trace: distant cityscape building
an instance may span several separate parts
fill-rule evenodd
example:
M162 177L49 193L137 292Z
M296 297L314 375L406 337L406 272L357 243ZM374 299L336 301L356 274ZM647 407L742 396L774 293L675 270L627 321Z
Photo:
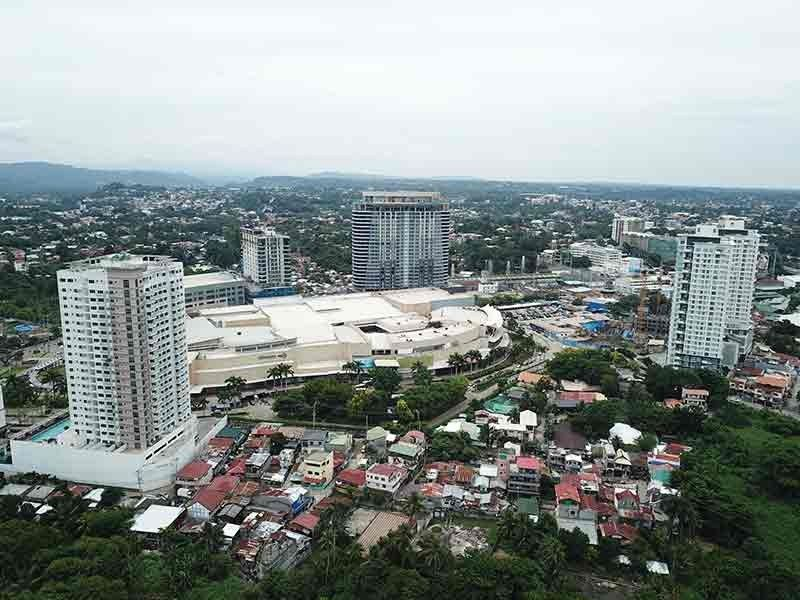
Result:
M371 191L362 193L362 198L354 202L352 209L352 262L353 286L360 290L378 290L425 287L443 287L447 285L449 250L449 238L451 226L449 204L436 192L384 191Z
M630 251L631 254L646 254L658 256L663 263L674 263L678 244L676 237L656 235L649 232L635 232L629 231L622 234L620 244L622 246L626 246L626 251Z
M242 243L242 267L244 276L253 282L264 287L278 287L286 285L288 279L287 268L288 237L277 232L273 228L261 227L242 227L241 231Z
M226 272L213 273L184 276L185 305L187 312L194 313L203 308L221 307L245 304L246 298L246 283L243 278L232 273Z
M642 219L637 217L615 216L611 225L612 230L611 237L618 245L622 243L622 237L625 233L634 232L643 232L645 228L645 221Z
M74 263L57 273L69 405L73 431L83 443L145 449L173 431L191 416L188 373L186 362L185 312L182 263L165 256L142 256L121 254L100 257Z
M670 333L668 347L668 364L683 368L709 368L730 367L752 349L753 325L751 316L759 243L759 233L744 228L744 220L736 217L722 216L718 224L700 225L693 234L679 236L672 300Z
M603 246L590 242L575 242L569 246L570 256L575 257L587 257L591 262L591 268L606 275L614 276L641 272L641 259L624 256L621 250L614 246Z

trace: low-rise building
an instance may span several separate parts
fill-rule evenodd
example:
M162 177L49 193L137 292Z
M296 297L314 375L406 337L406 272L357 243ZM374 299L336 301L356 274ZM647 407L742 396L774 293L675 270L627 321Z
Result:
M540 479L542 467L541 463L537 458L529 456L520 456L515 458L514 462L509 465L507 488L508 493L523 496L539 496Z
M242 305L246 300L246 283L243 277L228 272L219 272L206 274L188 275L183 276L186 309L188 314L195 314L202 309Z
M304 483L315 486L325 486L333 480L334 468L334 456L332 451L315 451L305 457L301 466Z
M384 492L392 496L394 496L405 481L408 475L408 470L401 466L394 464L374 464L366 472L366 487L371 490Z
M210 483L213 476L213 470L210 464L204 461L197 460L190 463L177 472L176 485L180 487L201 487Z
M709 393L707 390L699 388L683 388L681 400L683 405L687 407L694 407L707 412L708 404Z

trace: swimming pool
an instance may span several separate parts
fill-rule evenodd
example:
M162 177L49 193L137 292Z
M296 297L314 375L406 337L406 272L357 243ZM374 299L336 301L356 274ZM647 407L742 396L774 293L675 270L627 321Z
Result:
M47 441L53 439L71 427L71 420L67 418L53 424L47 428L31 436L30 441Z

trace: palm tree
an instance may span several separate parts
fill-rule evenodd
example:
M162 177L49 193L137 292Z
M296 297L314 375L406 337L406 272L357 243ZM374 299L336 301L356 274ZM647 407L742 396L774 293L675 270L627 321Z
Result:
M246 380L237 376L231 376L225 380L226 388L228 392L228 396L231 400L235 399L237 405L240 403L242 387L246 384Z
M294 376L294 372L292 366L287 363L280 363L279 366L281 369L282 376L282 380L284 384L284 388L288 387L288 380Z
M555 536L547 535L544 538L539 546L538 556L541 564L549 581L555 581L565 560L565 551L563 546L559 539Z
M507 508L500 516L497 527L495 541L493 545L492 552L495 552L502 542L512 540L516 532L519 525L517 514L512 508Z
M441 537L431 532L427 532L420 539L418 545L418 556L431 574L436 574L441 573L448 563L452 562L452 555L449 549L442 542Z
M662 502L662 510L666 513L670 520L670 539L672 539L676 524L680 541L692 538L700 523L700 518L694 505L688 498L678 495L666 497Z
M282 378L282 370L278 364L268 370L268 379L272 381L274 386L275 382Z
M448 358L448 365L452 367L457 375L460 370L467 363L463 355L457 352L452 354Z
M475 366L480 363L482 359L482 355L480 351L475 349L468 351L465 355L465 359L469 362L470 366L470 370L474 370Z
M41 382L47 384L49 383L51 387L51 393L54 397L56 393L63 393L66 389L65 374L59 369L51 367L42 371L39 377Z
M358 361L352 360L342 365L342 370L347 373L354 375L355 382L358 383L360 380L360 376L363 371L362 365Z
M418 492L414 492L406 499L406 503L403 511L410 516L416 518L416 515L424 513L426 508L423 499Z

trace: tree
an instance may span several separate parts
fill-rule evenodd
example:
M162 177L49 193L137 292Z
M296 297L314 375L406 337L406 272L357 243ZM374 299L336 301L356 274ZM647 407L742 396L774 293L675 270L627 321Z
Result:
M418 543L418 556L425 568L426 573L430 576L436 576L449 569L453 561L453 556L448 547L442 542L441 537L431 532L426 532L420 539Z
M372 377L372 384L376 391L383 392L386 396L390 396L396 391L400 384L401 378L399 374L395 368L385 367L378 367L373 369L371 373Z
M238 406L241 401L241 394L243 386L246 384L246 380L237 376L230 376L225 381L225 388L227 392L227 399Z
M466 365L466 361L465 356L457 352L450 354L447 361L449 366L452 367L455 373L458 374L462 368Z
M483 358L481 353L478 349L474 349L467 352L464 357L470 366L470 370L474 370L475 366L476 366L481 362Z
M343 364L342 369L344 372L349 373L353 376L355 384L359 382L361 373L363 372L363 368L360 362L353 360Z
M39 376L39 380L43 383L51 385L51 392L54 397L56 393L63 394L66 392L66 379L63 369L52 367L47 369L42 370Z
M416 518L416 516L425 512L425 505L423 499L418 492L413 492L407 499L404 508L404 512L410 516Z
M411 367L414 383L417 386L423 387L431 384L433 379L432 375L426 366L420 361L416 361Z

